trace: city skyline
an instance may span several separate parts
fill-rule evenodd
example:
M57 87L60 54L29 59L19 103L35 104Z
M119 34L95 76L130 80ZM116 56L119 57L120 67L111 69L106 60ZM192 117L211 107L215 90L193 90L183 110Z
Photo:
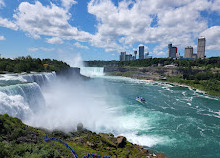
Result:
M59 59L64 61L79 55L85 60L118 60L120 51L133 52L133 48L138 49L139 45L144 45L147 52L154 57L167 57L167 44L171 43L178 48L178 52L184 57L185 46L191 45L194 49L193 52L197 52L198 37L202 36L206 36L206 57L220 56L220 2L216 0L211 1L207 0L185 0L176 2L172 1L132 0L133 1L89 0L84 1L72 0L18 0L12 1L0 0L0 53L2 57L13 57L30 55L33 57Z

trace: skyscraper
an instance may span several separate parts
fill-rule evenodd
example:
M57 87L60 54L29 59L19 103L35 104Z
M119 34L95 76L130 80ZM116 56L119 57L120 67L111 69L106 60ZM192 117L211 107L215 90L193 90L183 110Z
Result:
M120 61L125 61L126 59L125 60L126 54L126 52L121 52L120 59Z
M134 59L135 60L136 60L137 50L134 50L134 56L135 54Z
M184 58L192 58L193 56L193 47L189 46L185 48Z
M144 46L139 46L139 59L144 59Z
M172 58L176 58L177 48L178 47L173 47L171 42L169 45L168 43L168 57Z
M206 41L205 37L200 37L199 39L198 37L197 51L197 58L201 58L204 59L205 57L205 47Z

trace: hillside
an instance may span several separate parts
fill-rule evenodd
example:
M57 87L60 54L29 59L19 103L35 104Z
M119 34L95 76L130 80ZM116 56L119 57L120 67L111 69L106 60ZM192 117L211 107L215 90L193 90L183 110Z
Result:
M159 157L161 158L166 157L162 154L157 154L157 156L151 155L152 151L145 149L139 145L135 145L127 141L125 137L120 137L116 138L111 134L107 134L101 133L97 134L93 132L83 129L79 131L74 131L69 133L65 133L61 131L49 131L45 129L38 129L28 126L24 124L17 118L13 118L6 114L4 115L0 115L0 158L13 157L20 158L18 157L34 158L38 157L40 158L44 157L45 158L54 157L58 158L63 157L74 157L71 151L63 144L57 141L53 141L45 142L43 138L46 134L50 137L59 138L63 141L67 143L70 147L74 149L77 154L79 158L81 158L88 153L93 153L97 155L107 155L113 157L123 158L128 157L134 157L139 158L148 156L152 158L153 157Z

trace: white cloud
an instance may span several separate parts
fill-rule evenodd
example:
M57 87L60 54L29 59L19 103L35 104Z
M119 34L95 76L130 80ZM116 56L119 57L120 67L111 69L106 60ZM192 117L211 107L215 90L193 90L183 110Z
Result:
M5 6L5 4L3 0L0 0L0 8L3 6Z
M47 43L54 44L63 44L63 40L58 37L54 37L52 38L51 38L47 39L49 38L46 39Z
M18 30L18 28L14 22L13 24L13 22L8 20L8 19L0 17L0 26L3 27L10 28L8 29ZM0 10L2 6L3 8L5 5L4 1L2 0L0 0Z
M205 37L206 39L206 49L209 50L220 50L220 26L214 26L202 32L200 35Z
M0 26L3 27L9 28L14 30L18 30L18 28L15 23L12 22L7 19L3 18L0 17Z
M134 50L140 51L139 50L139 47L142 46L144 46L144 50L145 52L149 50L148 46L147 46L143 44L139 44L138 48Z
M46 48L42 47L39 49L45 52L49 52L54 51L56 50L53 48Z
M53 48L47 48L41 47L39 48L30 48L29 47L28 52L34 52L41 51L48 52L55 51L55 49Z
M62 6L64 6L68 11L70 9L72 5L77 4L77 1L73 0L61 0L62 2Z
M28 52L35 52L39 50L38 48L30 48L29 47Z
M67 21L71 19L71 14L66 9L59 7L52 3L48 6L44 6L38 1L37 1L33 4L31 4L27 2L22 2L17 9L15 14L13 15L16 20L16 24L18 25L20 29L26 32L35 38L39 38L44 35L46 36L57 37L62 38L60 39L72 40L72 39L80 41L87 41L91 39L91 35L88 33L83 31L79 31L76 27L72 27Z
M124 49L137 42L146 44L149 43L159 43L155 48L154 52L160 52L156 54L165 54L161 51L167 47L167 43L171 42L179 48L183 48L188 45L195 45L194 40L198 38L200 33L208 28L208 21L201 16L201 11L218 9L220 1L216 0L215 1L203 0L183 0L179 1L167 0L152 0L120 1L117 6L110 0L91 0L88 5L88 12L96 16L98 22L97 27L97 32L93 38L92 45L102 47L108 50L114 51L117 50Z
M82 45L78 42L74 43L73 45L78 48L89 49L87 46Z
M163 56L167 54L166 52L162 51L156 52L158 51L154 51L153 54L155 54L157 56Z
M5 40L5 37L4 36L0 36L0 41L3 40Z
M219 13L220 15L220 1L218 0L214 0L213 4L211 8L212 11L215 11Z

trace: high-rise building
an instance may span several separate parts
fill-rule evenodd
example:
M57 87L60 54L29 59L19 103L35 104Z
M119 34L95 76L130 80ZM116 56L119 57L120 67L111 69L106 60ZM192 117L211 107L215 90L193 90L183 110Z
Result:
M145 52L145 57L143 58L147 59L152 58L151 54L150 56L148 51L146 54Z
M125 57L125 61L129 61L133 60L132 54L127 55Z
M137 50L134 50L134 60L136 60Z
M192 58L193 56L193 47L189 46L185 48L184 58Z
M172 58L176 58L177 51L177 47L173 47L171 42L169 45L168 43L168 57Z
M125 61L126 59L126 52L121 52L120 59L120 61Z
M192 58L195 59L197 59L197 54L192 54Z
M139 46L139 59L144 59L144 46Z
M199 39L198 37L197 51L197 58L201 58L204 59L205 57L205 47L206 41L205 37L200 37Z

